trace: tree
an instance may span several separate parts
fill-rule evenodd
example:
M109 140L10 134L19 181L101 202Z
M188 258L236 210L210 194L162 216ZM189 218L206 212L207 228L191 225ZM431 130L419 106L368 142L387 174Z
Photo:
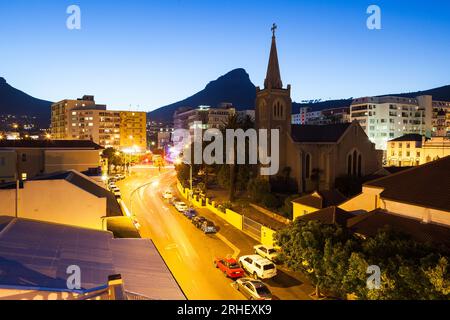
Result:
M117 166L123 166L124 164L124 154L115 149L111 147L108 148L104 149L101 156L108 161L108 173L110 173L111 167L112 165Z
M307 275L310 280L316 287L316 296L319 297L322 290L331 291L340 286L339 271L330 271L331 266L341 264L339 270L345 270L346 267L345 260L346 255L350 256L349 249L342 246L350 237L342 228L336 225L324 225L317 221L309 221L307 222L297 219L286 228L280 231L275 234L275 239L278 245L282 248L281 259L293 270L302 272ZM334 249L335 243L341 243L341 246Z
M388 227L378 230L375 236L365 239L355 237L339 226L333 225L325 225L316 221L306 222L297 218L291 225L275 234L276 243L282 248L281 258L288 267L306 274L311 281L316 287L316 295L320 297L320 291L341 298L346 298L347 294L353 294L359 299L379 300L424 299L450 299L450 286L448 266L448 250L433 244L418 242L403 234L395 232ZM376 289L368 288L366 281L368 277L367 270L370 265L377 265L380 269L380 288Z
M449 299L450 297L450 271L448 259L445 257L441 257L435 267L431 267L424 271L425 274L428 280L433 286L435 291L436 291Z

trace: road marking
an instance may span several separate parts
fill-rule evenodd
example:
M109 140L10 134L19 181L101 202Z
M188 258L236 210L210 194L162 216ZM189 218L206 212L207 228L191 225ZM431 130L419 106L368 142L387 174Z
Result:
M222 235L218 233L217 232L216 236L231 248L233 249L233 255L232 257L236 259L240 253L240 249L237 247L232 243L225 237Z

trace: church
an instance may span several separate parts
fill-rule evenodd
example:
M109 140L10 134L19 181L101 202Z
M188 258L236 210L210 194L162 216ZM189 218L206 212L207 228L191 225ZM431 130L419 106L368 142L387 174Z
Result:
M382 168L382 151L375 149L375 145L370 140L358 122L324 125L293 125L291 119L292 108L291 91L291 86L283 87L278 59L275 34L276 24L272 29L272 40L268 67L263 89L256 87L255 124L257 129L278 129L280 138L279 145L279 176L289 168L291 178L295 179L299 192L311 192L315 190L326 190L333 189L336 178L345 175L361 177L373 174Z

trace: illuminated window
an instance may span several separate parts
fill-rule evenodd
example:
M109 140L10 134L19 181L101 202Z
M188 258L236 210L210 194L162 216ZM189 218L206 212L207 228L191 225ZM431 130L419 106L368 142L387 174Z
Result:
M27 180L27 173L22 173L21 176L22 181L23 180Z

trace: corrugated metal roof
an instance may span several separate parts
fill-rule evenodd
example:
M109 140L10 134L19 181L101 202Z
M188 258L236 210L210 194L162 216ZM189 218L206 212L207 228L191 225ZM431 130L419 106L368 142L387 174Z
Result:
M92 289L107 284L109 275L121 273L124 280L125 290L153 299L185 299L181 290L150 239L114 239L111 232L94 230L19 218L11 221L0 232L0 286L22 287L60 291L67 290L67 268L71 265L78 265L81 270L81 283L82 289ZM7 221L2 216L0 221Z

